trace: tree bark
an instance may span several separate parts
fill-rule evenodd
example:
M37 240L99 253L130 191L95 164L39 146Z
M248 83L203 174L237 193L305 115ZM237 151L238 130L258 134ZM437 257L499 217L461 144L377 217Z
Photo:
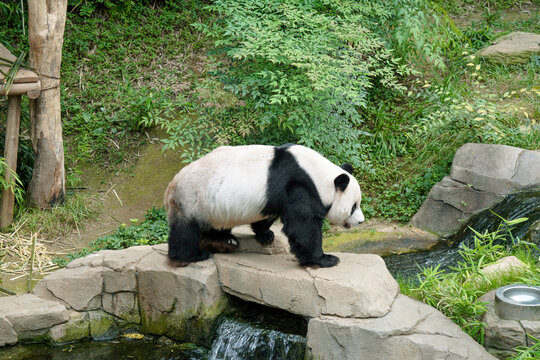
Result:
M7 126L6 129L4 153L6 166L4 177L5 182L14 185L15 181L13 175L16 171L17 161L17 156L19 137L19 132L21 104L21 95L8 96ZM14 205L14 187L3 190L2 195L0 213L0 228L4 228L10 225L13 219Z
M33 148L36 155L34 165L33 175L28 190L28 195L32 204L40 208L47 208L63 200L65 193L65 176L60 101L60 68L62 57L63 36L65 27L67 4L67 0L28 0L28 27L30 51L29 56L29 64L35 68L41 82L41 94L39 98L30 101L31 135Z

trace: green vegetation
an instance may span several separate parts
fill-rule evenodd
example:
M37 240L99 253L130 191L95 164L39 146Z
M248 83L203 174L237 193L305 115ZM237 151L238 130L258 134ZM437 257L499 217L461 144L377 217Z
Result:
M168 148L182 148L188 161L218 145L229 144L298 142L314 148L337 163L353 162L364 191L363 205L366 215L406 221L414 214L434 183L447 174L455 149L467 142L485 142L535 148L540 140L538 94L540 59L534 57L527 65L492 65L474 56L476 50L489 44L495 37L514 30L539 31L538 5L517 2L531 14L506 16L513 2L504 0L477 2L462 0L427 2L423 0L355 1L320 0L309 2L270 0L255 3L236 0L207 2L173 0L152 2L94 0L69 2L62 68L62 93L68 185L77 183L82 162L97 162L118 172L138 146L146 141L145 132L153 125L165 129L169 136L165 141ZM21 29L25 15L18 4L0 1L3 23L0 39L15 55L29 50ZM30 178L33 159L29 145L18 166L23 190ZM466 22L459 17L465 9L471 15ZM23 113L23 132L30 126ZM0 100L0 118L6 105Z
M79 232L82 225L85 220L94 218L99 213L100 205L87 196L72 193L68 193L64 202L60 205L56 205L50 209L24 208L21 209L12 227L16 229L21 229L25 233L39 233L40 238L54 239L71 233L74 229Z
M481 320L481 316L486 312L486 303L478 301L482 295L501 286L516 283L522 283L530 285L538 285L540 278L540 269L538 265L538 256L539 250L537 245L514 238L511 233L512 226L527 220L525 217L510 221L504 220L496 231L481 233L475 232L474 245L470 247L462 245L460 253L462 259L455 268L448 272L443 271L437 267L423 268L416 281L409 279L400 279L401 290L403 294L410 296L435 307L461 327L466 332L482 344L484 340L484 325ZM488 275L482 271L485 267L509 255L514 255L526 264L526 267L509 272ZM521 354L530 353L540 355L538 348L522 349ZM528 357L516 357L521 360Z
M63 77L62 98L66 121L64 130L68 139L69 155L68 162L72 165L86 161L94 161L113 167L126 160L127 155L144 140L145 123L164 113L170 114L179 105L175 97L188 86L193 70L186 65L202 56L200 34L190 31L189 24L200 20L199 16L206 16L199 1L168 2L163 8L153 8L142 2L124 1L125 7L118 5L106 21L96 14L90 18L92 2L86 2L80 10L82 16L70 16L66 30L62 71ZM129 15L120 11L129 8ZM114 6L105 1L103 6Z
M113 234L101 237L89 244L89 246L81 249L73 253L68 254L65 258L59 259L55 261L59 266L64 266L71 261L97 251L105 249L113 250L117 250L139 245L152 245L167 242L168 228L166 217L166 211L162 208L159 209L153 208L146 212L145 219L141 222L137 219L132 219L130 227L125 223L117 229Z
M6 163L4 158L0 157L0 192L6 189L10 189L13 191L15 198L15 203L23 203L24 199L24 191L22 188L22 184L19 178L16 173L9 169ZM10 180L6 180L5 175L6 177L6 172L11 172L12 176Z
M293 0L217 0L213 1L179 0L137 1L69 0L64 46L61 89L68 187L81 184L80 169L83 162L99 163L117 172L123 168L136 148L146 141L145 132L156 126L167 131L166 147L186 150L183 155L188 162L217 145L232 144L297 142L314 148L337 163L353 162L363 190L363 210L368 217L377 216L406 222L415 213L433 185L447 175L455 151L466 142L497 143L535 150L540 142L540 57L532 57L528 64L512 65L491 64L475 56L476 51L489 44L497 37L513 31L540 32L539 2L503 0L370 0L354 1L316 0L308 2ZM463 261L449 274L437 268L424 269L419 283L403 280L402 291L437 307L481 342L483 337L482 323L477 319L486 309L477 300L481 294L512 281L540 284L538 265L531 256L534 246L522 241L500 244L510 236L502 228L495 233L477 234L475 248L462 248ZM17 226L52 238L66 233L97 213L89 203L71 190L65 204L46 212L24 209L24 191L32 176L33 154L28 135L30 127L26 99L23 103L17 180L12 185L3 181L4 162L0 160L0 188L14 187L19 210ZM115 249L166 241L167 227L164 209L150 209L142 223L133 218L131 226L123 225L113 234L101 238L58 262L62 264L100 249ZM0 0L0 42L17 56L28 52L25 24L26 10L17 2ZM530 264L526 272L488 278L481 274L483 266L511 253ZM538 345L518 351L517 360L540 357ZM4 123L6 100L0 98L0 119ZM516 5L530 12L513 11Z
M517 354L514 358L514 360L534 360L539 358L540 356L540 340L532 336L529 336L530 340L531 340L535 342L532 346L528 347L520 347L516 348Z

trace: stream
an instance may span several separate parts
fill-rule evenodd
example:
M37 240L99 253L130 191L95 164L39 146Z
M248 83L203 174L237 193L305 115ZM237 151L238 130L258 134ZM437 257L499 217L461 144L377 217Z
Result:
M146 335L141 339L132 339L125 337L108 341L89 341L53 346L45 344L31 344L0 348L0 359L5 360L101 360L105 359L126 360L253 360L303 360L305 356L307 325L307 320L303 317L291 314L284 311L270 308L236 299L230 299L234 310L218 319L214 328L210 349L187 343L182 344L165 337Z
M434 249L428 251L388 256L384 258L388 269L393 276L414 277L421 272L420 267L433 267L440 265L441 270L446 270L458 263L461 259L459 252L461 246L466 245L470 248L474 243L474 233L471 228L480 233L495 232L502 222L501 217L507 220L511 220L524 217L528 218L528 221L518 224L510 229L513 238L528 241L540 245L540 222L540 186L535 186L510 195L490 209L481 212L471 218L467 224L455 235L451 238L447 245L441 245ZM532 225L535 229L530 228Z

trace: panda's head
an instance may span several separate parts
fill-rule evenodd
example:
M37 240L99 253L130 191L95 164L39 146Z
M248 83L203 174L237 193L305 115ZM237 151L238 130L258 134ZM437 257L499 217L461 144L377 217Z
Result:
M359 184L353 176L351 176L353 170L351 164L345 164L341 167L349 173L341 173L334 179L335 191L334 200L327 215L329 222L349 228L355 226L364 221L364 216L360 207L361 197L361 192Z

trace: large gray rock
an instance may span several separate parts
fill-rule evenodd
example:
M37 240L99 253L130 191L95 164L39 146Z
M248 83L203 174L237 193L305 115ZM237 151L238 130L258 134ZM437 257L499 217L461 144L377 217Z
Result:
M98 310L101 306L101 296L103 288L103 267L80 266L75 268L65 268L54 272L40 281L34 288L33 293L42 298L54 301L60 301L68 307L78 311L89 310Z
M519 148L503 145L469 143L462 146L455 154L452 166L450 177L457 181L471 186L475 189L481 191L498 194L508 194L527 186L540 183L540 152L525 150Z
M300 267L293 256L266 255L245 253L247 254L216 254L215 259L224 291L243 299L278 308L297 314L314 317L322 315L332 315L344 317L379 317L389 312L394 299L399 291L399 287L387 270L384 261L377 255L336 253L341 260L337 267L314 269Z
M0 297L0 345L12 344L19 340L28 338L28 334L35 333L38 331L47 331L51 327L68 321L69 317L68 313L65 307L57 302L44 300L32 294L25 294L16 296Z
M213 259L195 263L183 268L172 268L168 263L166 254L167 244L154 246L154 251L144 257L137 265L139 300L141 312L143 331L159 335L164 334L178 340L200 343L208 340L213 322L223 309L225 301L218 278L217 270Z
M327 316L311 319L308 324L307 345L309 355L317 359L339 359L346 360L369 359L399 360L408 359L428 360L441 359L473 359L478 360L496 359L488 354L482 347L466 334L455 324L435 309L423 303L411 299L403 295L399 295L394 302L391 312L384 317L364 319L343 318Z
M18 340L17 334L13 327L13 326L5 317L1 316L0 317L0 346L9 345L15 344Z
M518 320L509 320L500 318L497 314L494 307L494 298L495 290L490 295L481 300L489 302L488 308L482 320L486 324L485 329L485 345L489 352L500 358L504 358L515 355L515 348L519 346L529 347L533 345L534 341L529 336L540 339L540 321Z
M470 143L462 146L456 153L453 160L450 176L446 177L432 188L426 200L411 220L411 224L418 227L444 237L448 237L456 233L471 216L491 207L509 194L529 186L540 184L540 152L525 150L505 145L479 144Z
M516 63L527 63L532 56L535 55L540 54L540 35L538 34L523 32L514 32L497 39L494 44L483 49L478 52L479 55L491 61L511 64Z

